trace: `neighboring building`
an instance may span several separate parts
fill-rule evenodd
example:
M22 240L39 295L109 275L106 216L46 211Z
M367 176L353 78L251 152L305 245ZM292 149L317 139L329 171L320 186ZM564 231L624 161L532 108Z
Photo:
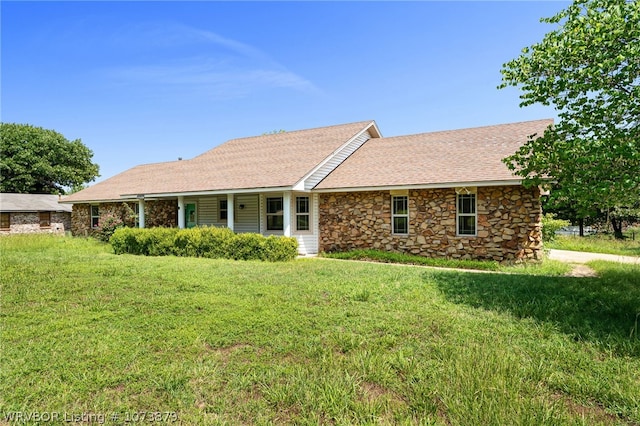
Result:
M57 195L39 194L0 193L0 234L27 233L49 233L64 234L66 230L71 230L71 206L64 204L59 204L60 197Z
M501 160L524 144L531 135L541 135L553 120L535 121L386 138L382 137L375 122L370 121L231 140L193 159L137 166L68 197L63 202L73 203L72 230L75 235L89 235L105 215L117 215L133 226L152 227L225 226L235 231L297 237L301 254L360 248L371 248L436 257L511 260L540 257L542 248L540 191L536 188L526 189Z

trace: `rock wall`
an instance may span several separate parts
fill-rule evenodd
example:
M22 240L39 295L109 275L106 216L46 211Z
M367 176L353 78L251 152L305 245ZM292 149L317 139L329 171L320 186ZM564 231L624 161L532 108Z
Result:
M41 227L39 213L37 212L12 212L10 215L10 226L9 230L0 230L0 234L27 233L45 233L64 234L66 231L71 229L71 214L67 212L51 212L50 227Z
M177 201L172 200L145 201L145 227L173 227L177 226ZM99 204L99 210L100 220L108 216L114 216L123 221L125 225L131 227L135 226L135 221L134 206L137 202L123 202L119 203L103 203ZM74 204L71 216L71 229L73 235L84 236L90 235L93 231L91 227L91 204Z
M379 191L344 193L324 193L320 195L320 250L326 252L368 248L432 257L444 257L458 259L472 259L506 261L537 260L542 258L541 209L538 188L526 189L520 186L477 187L477 236L456 236L456 193L454 188L409 190L407 194L409 209L409 231L407 235L396 235L392 233L391 220L391 192Z

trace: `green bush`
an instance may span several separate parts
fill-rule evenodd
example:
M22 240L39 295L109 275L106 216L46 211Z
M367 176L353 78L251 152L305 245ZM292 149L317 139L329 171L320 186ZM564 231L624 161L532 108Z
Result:
M269 236L264 241L266 260L273 262L286 261L296 258L298 251L298 243L296 239L291 237L283 237Z
M115 231L120 228L124 226L122 219L112 214L110 214L100 219L98 227L93 235L98 239L105 242L108 242Z
M116 254L129 254L159 256L168 255L214 258L222 258L238 260L285 261L295 259L298 253L298 247L296 238L271 236L267 237L254 233L236 234L227 228L205 227L198 227L189 229L161 228L140 229L136 228L119 228L112 235L110 242Z
M555 219L555 214L551 213L545 213L542 218L542 231L543 241L552 241L555 239L556 231L562 228L570 225L570 221L567 220Z

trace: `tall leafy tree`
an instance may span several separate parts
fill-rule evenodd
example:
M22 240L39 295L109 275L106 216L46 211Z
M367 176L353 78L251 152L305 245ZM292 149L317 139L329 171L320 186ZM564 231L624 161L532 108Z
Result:
M0 123L0 192L63 194L66 188L78 187L93 180L99 176L99 166L92 162L93 152L78 139L70 141L58 132L26 124Z
M634 205L640 197L640 3L635 0L578 0L553 17L540 20L555 25L555 29L546 34L541 42L524 48L520 56L503 65L501 88L514 85L522 90L520 107L534 104L553 105L558 112L559 120L542 135L535 135L515 154L505 159L506 164L530 185L536 185L551 181L557 182L560 190L552 193L552 197L571 202L577 210L609 210L617 207Z

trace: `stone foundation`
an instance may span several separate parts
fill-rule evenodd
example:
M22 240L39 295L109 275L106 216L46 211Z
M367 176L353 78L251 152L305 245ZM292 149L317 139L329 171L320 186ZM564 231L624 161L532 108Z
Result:
M177 200L145 201L145 227L177 227ZM99 204L99 221L108 216L114 216L122 220L126 226L135 227L135 220L134 207L137 202L121 202L119 203L103 203ZM74 204L71 216L71 226L72 234L78 236L88 236L95 230L91 228L91 204Z
M477 236L456 236L456 193L454 188L409 190L407 194L409 209L409 231L407 235L392 234L391 217L391 195L389 191L379 191L344 193L320 193L319 220L321 251L346 251L354 249L376 249L432 257L505 261L537 260L542 258L541 209L538 188L526 189L520 186L477 187Z
M67 212L51 212L50 227L40 227L40 217L38 212L10 212L10 229L0 229L0 234L31 233L47 233L62 234L71 229L71 214Z

